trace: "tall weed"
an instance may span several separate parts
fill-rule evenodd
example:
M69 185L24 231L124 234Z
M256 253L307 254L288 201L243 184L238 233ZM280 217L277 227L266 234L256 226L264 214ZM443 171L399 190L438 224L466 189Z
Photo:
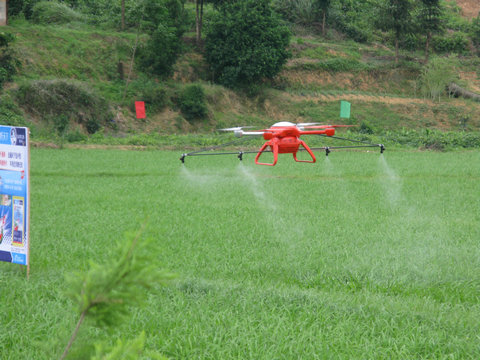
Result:
M447 85L458 80L455 69L457 60L450 58L440 58L436 57L431 59L427 65L423 68L420 79L421 91L424 96L433 100L440 99L442 94L446 92Z

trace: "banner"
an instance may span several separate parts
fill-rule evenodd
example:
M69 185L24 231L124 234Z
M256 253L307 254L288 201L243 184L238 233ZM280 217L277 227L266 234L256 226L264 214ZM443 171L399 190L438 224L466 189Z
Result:
M144 119L146 118L145 103L142 101L135 101L136 115L137 119Z
M351 106L350 102L344 101L342 99L341 103L340 118L350 118Z
M29 266L29 155L28 128L20 127L0 126L0 261L10 262Z

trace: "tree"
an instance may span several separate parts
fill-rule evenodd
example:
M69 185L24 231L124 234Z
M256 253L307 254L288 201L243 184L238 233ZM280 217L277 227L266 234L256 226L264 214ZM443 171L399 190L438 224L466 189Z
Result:
M166 77L170 76L173 71L173 67L182 49L182 45L181 38L186 29L186 18L183 6L183 1L177 0L167 0L161 1L149 0L144 11L147 15L147 19L143 21L143 28L152 35L146 43L138 49L137 64L145 71L151 74Z
M151 74L165 78L171 75L173 71L173 67L181 50L181 44L174 27L170 27L160 23L145 45L139 49L139 53L137 57L137 62L141 69Z
M472 39L474 44L477 48L477 52L480 56L480 14L479 14L476 19L475 18L472 22Z
M413 6L411 0L387 0L384 7L381 12L381 16L380 25L383 29L393 31L395 44L395 63L398 64L399 52L399 41L401 38L412 30L412 17L411 13Z
M421 4L418 18L419 22L420 29L424 32L426 36L425 55L425 62L428 62L430 45L433 33L439 33L442 29L443 24L441 19L443 12L440 2L440 0L421 0Z
M326 18L331 2L331 0L316 0L317 5L321 12L322 20L322 36L325 36L326 28L325 29L326 22Z
M125 0L121 0L121 29L122 31L125 30Z
M203 12L204 0L196 0L196 42L197 46L200 46L201 39L201 35L203 24Z
M218 14L213 18L206 35L205 50L206 60L214 75L216 81L226 86L234 88L248 88L252 85L258 84L266 78L273 78L281 69L286 62L290 54L287 49L290 38L290 32L273 11L268 0L246 0L244 1L224 4Z
M196 43L199 48L201 44L201 37L203 25L203 13L204 5L207 1L208 2L212 3L216 8L220 7L223 4L228 2L232 2L235 0L195 0L196 8Z

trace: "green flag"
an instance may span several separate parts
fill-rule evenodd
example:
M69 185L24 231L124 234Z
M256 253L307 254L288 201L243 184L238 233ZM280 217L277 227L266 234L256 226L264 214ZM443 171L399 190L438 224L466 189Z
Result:
M341 101L340 118L350 118L350 115L351 105L349 102L345 101Z

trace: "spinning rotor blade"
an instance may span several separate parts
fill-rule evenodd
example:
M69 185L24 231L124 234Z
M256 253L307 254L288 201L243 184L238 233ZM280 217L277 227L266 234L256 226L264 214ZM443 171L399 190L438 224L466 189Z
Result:
M218 129L220 131L229 131L234 132L235 137L241 137L244 135L263 135L264 131L263 130L255 131L243 131L243 129L253 128L253 126L243 126L239 127L234 127L230 128Z
M259 130L261 131L242 131L242 135L262 135L266 132L263 130Z
M320 125L318 126L303 126L304 128L313 129L318 129L335 128L351 127L358 126L356 125Z
M320 123L314 122L312 123L297 123L296 126L299 127L303 127L316 125L320 125Z
M253 128L253 126L239 126L241 127L236 127L220 129L216 129L219 131L231 131L235 132L236 131L240 131L247 128Z

